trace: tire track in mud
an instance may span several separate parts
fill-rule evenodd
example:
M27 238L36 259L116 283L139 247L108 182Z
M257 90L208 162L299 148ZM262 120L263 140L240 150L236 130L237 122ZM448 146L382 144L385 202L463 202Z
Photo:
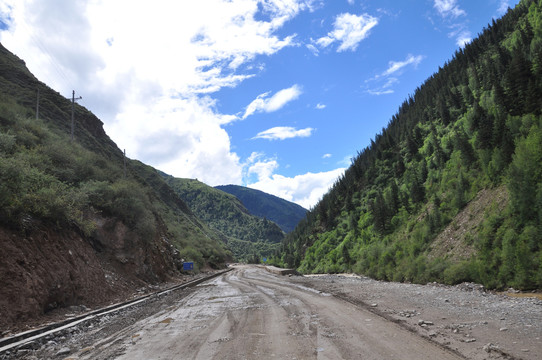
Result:
M317 330L311 323L310 319L299 305L286 301L284 297L275 295L275 290L265 285L255 285L250 282L244 272L239 272L240 277L235 276L234 280L225 280L232 286L243 292L253 294L255 301L262 304L260 320L251 322L249 334L256 334L259 338L260 350L252 350L252 353L262 353L262 355L275 356L279 358L306 358L311 354L316 355L316 346L314 340Z
M296 299L300 304L298 312L304 309L310 309L310 324L314 336L312 340L314 351L314 359L345 359L366 358L367 353L362 351L357 344L352 346L351 340L355 339L354 328L350 329L343 326L337 326L336 322L339 317L336 313L331 317L322 313L322 309L318 300L324 298L324 302L330 301L325 298L331 298L330 294L325 293L309 288L282 282L277 277L267 273L260 273L261 278L247 277L249 283L255 286L267 286L271 285L281 292L281 297L288 297ZM336 311L340 312L340 308ZM380 357L383 359L388 357Z
M320 291L283 281L278 280L277 276L266 273L259 273L247 271L243 273L248 282L256 286L272 286L279 289L290 295L295 294L295 297L318 314L318 351L318 358L357 358L386 359L392 357L398 358L427 359L435 358L430 353L437 353L441 359L459 359L463 357L409 331L397 324L368 309ZM328 356L331 350L337 356ZM257 274L257 277L250 277L249 274Z
M301 336L301 340L303 344L310 343L310 348L302 354L304 359L342 359L357 358L357 355L353 356L347 347L343 346L335 340L341 338L326 320L319 315L319 309L315 305L313 300L318 297L326 297L330 295L306 288L299 292L293 291L296 286L286 285L274 276L267 273L258 272L259 278L249 277L247 273L251 273L249 270L243 273L243 279L251 286L257 288L268 288L275 294L274 299L278 305L285 309L288 313L288 317L292 320L288 334L292 336ZM310 299L304 296L309 292L309 297L315 297Z

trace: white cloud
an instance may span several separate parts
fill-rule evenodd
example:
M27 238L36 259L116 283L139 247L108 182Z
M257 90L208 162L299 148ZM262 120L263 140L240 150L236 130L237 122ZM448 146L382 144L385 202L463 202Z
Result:
M463 48L465 45L472 41L472 37L470 32L468 31L463 31L458 35L456 39L456 43L458 46Z
M276 159L277 158L267 158L264 153L260 152L252 152L250 156L246 160L244 164L243 175L243 183L253 183L272 176L272 174L280 167Z
M346 168L340 168L326 172L314 173L310 172L292 177L275 174L275 171L279 168L279 164L275 158L266 158L265 154L260 152L253 152L246 160L244 177L248 187L260 190L265 192L296 203L308 209L314 206L329 189L333 185L337 178L343 174Z
M389 61L389 66L387 70L383 72L382 76L388 76L400 70L409 65L414 65L412 66L417 67L419 64L424 58L424 56L422 55L413 56L410 53L404 61Z
M329 36L324 36L326 37L322 37L316 40L316 44L317 44L322 47L326 47L332 44L336 39Z
M257 156L251 161L248 161L247 164L248 164L247 177L249 177L254 173L257 177L258 181L271 177L274 171L279 167L278 163L275 159L271 159L259 160L264 155L257 153L252 154Z
M112 137L121 139L117 142L119 147L127 149L129 157L136 158L165 172L179 177L190 178L197 178L210 185L218 185L226 183L240 183L242 178L243 166L238 156L232 152L229 136L219 124L228 122L228 118L216 113L211 110L211 99L207 97L175 98L163 97L155 100L150 105L140 106L131 105L129 109L124 109L114 122L109 126L108 131Z
M301 87L296 84L291 87L286 89L283 89L274 94L273 96L269 97L269 92L261 94L254 100L248 105L242 118L244 119L251 115L255 113L262 112L267 112L267 113L276 111L284 107L287 103L297 99L302 93Z
M401 61L388 61L388 68L380 74L378 74L372 78L365 81L367 83L376 83L370 89L366 89L366 92L372 95L382 95L394 93L393 85L399 82L398 76L402 74L406 67L410 65L416 68L425 57L424 55L416 55L408 54L405 60Z
M472 34L467 28L467 23L464 21L457 21L457 18L462 17L468 14L458 6L457 0L434 0L434 7L439 14L452 30L448 35L451 38L455 38L456 43L459 47L463 47L472 40ZM504 5L501 2L501 7Z
M305 10L314 11L316 8L321 6L317 0L265 0L257 2L262 4L264 10L272 15L273 19L272 23L274 23L276 27L281 27L285 22L294 17L300 12Z
M308 173L291 177L276 174L260 179L258 182L248 185L249 187L263 191L296 203L308 209L314 206L330 188L334 183L344 172L345 168L339 168L328 172L312 173Z
M465 11L459 8L457 4L457 0L434 0L434 7L442 17L450 17L455 18L466 15Z
M307 137L311 136L311 135L314 130L313 128L307 128L298 130L292 127L275 127L261 132L256 135L253 139L259 139L257 138L272 140L284 140L289 138L302 137Z
M507 12L510 5L508 0L501 0L499 7L497 10L497 15L500 16L504 15Z
M456 39L456 43L459 47L463 47L472 40L472 35L470 31L466 29L466 24L462 23L456 23L449 26L453 30L448 33L448 38L454 38Z
M383 95L395 93L393 89L382 90L384 89L368 89L367 92L368 93L372 95Z
M387 77L386 80L386 84L385 82L382 86L383 89L387 89L392 87L395 83L399 82L398 78L394 77Z
M9 5L3 2L0 2L0 30L10 26L12 21L11 14L10 16L11 10L11 9Z
M307 49L309 49L314 56L318 56L319 55L319 51L317 47L312 44L306 44Z
M337 164L346 167L348 167L352 165L353 158L352 157L347 155L341 160L337 162Z
M322 158L325 159L333 157L332 156L332 154L327 153L323 155Z
M121 148L125 148L130 157L139 159L173 175L181 177L196 177L211 185L222 183L241 183L245 165L231 147L229 136L222 126L237 119L234 115L220 114L210 94L226 87L234 87L243 81L256 75L263 65L254 63L256 56L269 56L287 47L296 45L296 34L277 35L277 31L289 20L306 10L312 11L314 0L275 0L257 1L237 0L159 1L152 4L129 0L108 1L28 0L3 0L0 5L3 19L10 19L8 29L0 29L0 42L25 60L31 71L40 79L65 96L70 96L72 88L83 97L81 104L92 110L104 121L106 131ZM263 107L255 106L254 111L276 111L301 93L300 87L295 85L279 92L270 98L262 97Z
M355 51L359 43L368 36L371 29L378 24L378 19L367 14L357 15L346 13L344 13L337 16L334 23L334 29L325 36L316 40L315 43L321 47L327 47L336 41L340 43L337 49L337 52L347 51L348 50Z
M326 108L326 105L324 104L319 103L316 105L316 109L321 110Z

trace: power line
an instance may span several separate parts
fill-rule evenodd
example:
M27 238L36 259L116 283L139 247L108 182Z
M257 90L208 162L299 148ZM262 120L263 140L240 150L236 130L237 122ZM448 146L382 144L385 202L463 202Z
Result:
M24 28L24 31L28 34L30 42L37 48L38 48L42 55L44 55L49 58L51 66L50 69L55 72L57 77L60 79L68 86L73 85L72 76L68 76L64 70L62 65L56 60L56 58L49 49L35 34L34 29L29 26L23 21L18 21L16 25Z

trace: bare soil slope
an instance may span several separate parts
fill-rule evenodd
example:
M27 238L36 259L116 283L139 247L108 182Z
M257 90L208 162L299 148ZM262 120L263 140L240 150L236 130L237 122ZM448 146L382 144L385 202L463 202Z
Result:
M152 242L144 242L117 220L101 218L96 220L99 227L91 243L73 231L56 231L49 226L42 226L36 221L29 225L29 230L24 233L0 227L0 278L2 282L0 289L0 334L12 333L43 322L50 313L58 309L76 305L82 309L95 307L123 299L146 285L164 281L175 275L176 264L172 263L169 246L164 240L156 239Z
M478 193L475 199L468 203L468 205L454 217L453 221L439 234L432 243L429 252L429 258L438 257L451 259L456 261L468 259L475 251L473 244L472 234L477 234L477 229L484 220L485 210L494 206L503 212L508 204L509 199L509 195L505 186L501 186L494 189L484 189Z

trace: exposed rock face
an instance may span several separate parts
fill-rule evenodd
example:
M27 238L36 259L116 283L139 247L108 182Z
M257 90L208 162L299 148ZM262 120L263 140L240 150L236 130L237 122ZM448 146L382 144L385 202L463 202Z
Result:
M134 281L143 281L147 283L154 283L166 281L169 276L173 276L177 274L176 270L182 265L176 251L168 242L163 230L151 241L142 240L140 236L124 225L121 221L111 218L98 218L94 220L98 227L92 240L94 249L102 262L114 271Z
M56 231L52 228L36 222L25 233L0 227L0 278L2 282L0 289L0 330L16 327L19 322L26 322L57 308L73 305L97 306L113 300L119 299L147 284L164 281L176 274L177 265L170 246L162 235L150 242L143 241L118 220L102 218L96 221L98 228L93 237L86 239L76 232L64 230Z

